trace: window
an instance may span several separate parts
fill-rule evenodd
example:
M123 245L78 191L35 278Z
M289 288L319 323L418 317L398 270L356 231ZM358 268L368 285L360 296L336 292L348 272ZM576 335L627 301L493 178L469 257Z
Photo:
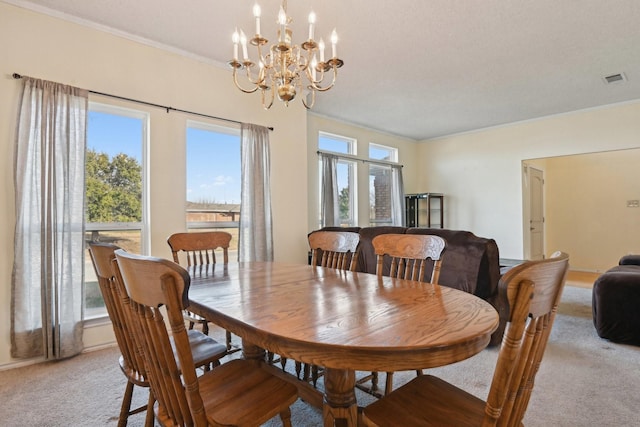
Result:
M369 159L374 160L380 160L394 162L398 162L398 152L397 148L389 147L373 143L369 143Z
M392 200L392 171L391 166L387 166L381 163L371 163L369 166L369 218L370 226L383 225L393 225ZM369 146L369 159L387 162L397 162L398 153L396 148L370 143Z
M96 103L89 103L85 168L85 219L86 241L96 241L113 243L129 251L137 253L149 253L146 235L146 195L145 165L148 115L142 112ZM85 319L100 317L107 314L88 251L85 252Z
M356 179L356 161L345 159L340 159L338 162L337 171L340 224L342 226L355 226L357 222L356 202L357 198ZM351 138L320 132L318 143L318 147L321 151L342 154L355 155L356 140ZM320 176L319 182L322 186L322 180ZM322 219L319 218L319 224ZM321 167L319 172L321 175Z
M232 234L229 255L231 259L237 256L238 232L241 203L240 197L241 183L241 160L240 151L241 143L240 128L235 128L190 121L187 125L186 146L186 191L186 221L188 230L222 230Z

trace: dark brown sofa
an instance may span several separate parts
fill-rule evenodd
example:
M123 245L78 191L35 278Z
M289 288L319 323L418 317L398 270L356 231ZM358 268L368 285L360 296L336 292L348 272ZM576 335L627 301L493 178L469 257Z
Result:
M465 291L484 299L493 305L501 315L500 325L492 337L490 345L500 344L506 323L506 314L498 297L498 283L500 276L500 265L498 248L496 242L492 239L479 237L468 231L428 228L418 228L391 226L362 227L354 227L346 228L326 227L322 230L337 230L358 232L360 236L358 271L375 274L377 262L372 243L372 239L377 235L391 233L406 234L430 234L439 236L445 239L447 245L444 253L439 282L440 284ZM389 268L386 264L383 269L383 274L389 274Z

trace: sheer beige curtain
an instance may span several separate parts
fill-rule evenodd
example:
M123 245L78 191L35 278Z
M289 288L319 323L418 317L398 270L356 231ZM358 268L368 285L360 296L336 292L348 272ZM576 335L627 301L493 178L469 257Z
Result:
M11 325L12 357L26 358L43 356L47 359L60 359L79 353L82 349L83 269L84 164L88 99L88 91L56 83L25 77L19 113L15 158L14 180L15 186L16 218L12 283Z
M320 202L321 222L321 227L332 226L340 226L340 221L338 189L337 172L338 156L324 153L319 153L321 164L321 198Z
M406 226L405 209L405 200L402 167L401 165L391 165L391 220L393 225L398 226Z
M241 128L241 207L239 226L239 242L238 253L239 261L273 261L272 213L271 208L270 179L270 159L269 132L268 128L252 124L242 123Z

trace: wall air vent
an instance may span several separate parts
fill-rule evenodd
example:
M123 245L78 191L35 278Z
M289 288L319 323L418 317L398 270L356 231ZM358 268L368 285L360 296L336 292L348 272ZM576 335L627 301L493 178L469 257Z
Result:
M617 73L619 74L614 74L603 77L604 82L607 84L619 83L623 82L627 80L625 74L623 73Z

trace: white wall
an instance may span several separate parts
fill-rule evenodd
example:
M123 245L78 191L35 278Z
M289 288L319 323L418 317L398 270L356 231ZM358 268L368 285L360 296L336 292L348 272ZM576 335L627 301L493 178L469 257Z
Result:
M374 143L391 147L398 148L399 154L398 163L403 165L403 178L406 193L423 191L416 185L416 172L420 163L416 157L417 145L414 140L408 139L329 119L319 115L309 114L307 123L308 157L308 211L309 215L308 224L310 231L318 228L319 196L318 146L317 144L320 131L331 133L337 135L357 139L357 156L367 159L369 151L369 143ZM358 226L369 226L369 200L367 196L363 197L363 192L368 193L369 184L368 163L358 162L357 167L358 182L357 187L359 192L358 201Z
M469 230L480 236L495 238L502 258L523 258L523 211L521 165L522 160L573 154L605 151L640 147L640 101L550 117L426 141L419 145L419 156L426 166L418 169L418 180L428 191L445 193L445 228ZM621 244L620 254L633 249ZM547 251L566 250L562 246Z
M640 200L640 149L635 149L559 157L545 159L545 220L547 248L561 248L571 255L572 269L602 272L616 264L621 256L631 253L640 253L640 207L627 207L627 200Z
M16 115L21 83L10 76L13 72L111 94L132 98L239 121L250 122L276 128L271 134L272 185L275 257L279 260L306 262L307 205L306 201L307 179L306 110L297 102L286 108L279 102L267 112L261 108L258 94L248 95L242 93L233 86L230 71L225 68L137 43L112 35L5 4L0 2L0 56L3 69L0 79L0 220L0 249L4 255L0 259L0 366L10 363L10 301L14 222L13 161ZM185 229L185 121L196 117L132 104L126 106L151 113L151 129L150 170L152 186L150 194L151 222L151 254L169 258L166 239L171 233ZM85 346L98 345L110 339L111 327L107 325L85 331ZM107 98L91 96L91 100L121 104Z

